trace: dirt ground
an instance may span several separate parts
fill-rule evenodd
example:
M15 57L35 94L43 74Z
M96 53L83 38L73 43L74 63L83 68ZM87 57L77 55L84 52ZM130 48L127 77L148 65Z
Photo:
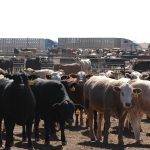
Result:
M41 132L40 141L36 143L34 141L34 137L33 139L33 143L35 148L41 150L87 150L106 150L110 149L115 150L140 150L150 150L150 125L150 121L147 120L145 116L144 116L141 123L142 128L141 137L143 141L140 145L136 145L135 142L133 134L130 134L124 133L124 146L119 147L117 144L117 132L115 128L117 126L117 122L116 120L112 118L111 121L111 125L109 137L109 144L107 145L105 145L100 142L91 142L89 137L89 133L88 129L85 128L85 126L81 127L75 127L74 125L70 128L65 130L67 142L68 142L67 145L62 147L61 145L61 141L60 140L50 142L50 145L44 145L44 141L43 137L44 133L43 125L42 127L43 122L41 122L41 126L40 130ZM14 147L13 145L12 150L23 150L28 149L27 146L27 142L21 142L21 127L16 125L14 132L14 136L15 142ZM58 131L57 135L58 134L59 139L60 139L60 134ZM2 141L5 142L5 140Z

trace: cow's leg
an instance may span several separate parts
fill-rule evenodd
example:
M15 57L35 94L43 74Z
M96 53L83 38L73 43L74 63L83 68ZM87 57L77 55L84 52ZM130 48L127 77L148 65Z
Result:
M2 147L2 118L0 116L0 147Z
M97 120L97 111L95 111L93 112L94 118L94 130L96 134L97 132L97 125L98 127L97 123L98 125Z
M75 114L75 126L78 126L79 124L78 120L79 118L79 114Z
M54 139L52 140L58 139L56 133L56 126L57 126L55 122L54 121L50 121L50 135L51 139Z
M104 116L102 113L98 113L98 117L97 122L98 126L97 131L97 140L101 141L102 139L102 128L101 130L102 126L103 115Z
M26 133L26 128L24 124L22 127L22 141L26 141L26 136L27 138Z
M124 112L124 113L119 119L118 133L118 144L124 145L122 144L124 144L123 139L123 131L124 123L127 113L128 112Z
M64 131L65 127L65 121L60 121L60 125L61 133L61 137L62 145L66 145L67 143Z
M28 141L28 148L31 150L32 149L33 150L34 148L31 140L32 128L32 120L29 120L27 124L26 122L26 129Z
M95 141L96 140L94 131L93 126L93 110L89 109L91 110L88 110L87 114L89 125L90 131L90 135L91 141Z
M50 121L48 119L44 119L44 123L45 133L45 144L49 144L50 140L49 142L50 138Z
M15 124L16 123L12 120L10 119L12 118L9 118L5 119L4 123L5 121L6 135L6 139L5 148L6 150L9 149L10 149L10 148L13 144L13 139L14 141L13 136L13 132Z
M83 126L83 109L81 109L80 112L80 126Z
M133 129L134 134L137 145L138 144L141 142L140 133L141 126L140 126L142 115L143 114L138 113L140 114L137 113L135 117L135 113L133 114L131 114L131 120L130 118L131 125Z
M39 125L40 119L39 115L36 115L34 122L34 129L35 137L35 141L39 141Z
M103 142L104 144L108 144L108 137L110 125L110 114L107 110L104 114L104 137Z
M86 128L90 127L89 126L89 121L87 115L86 117Z

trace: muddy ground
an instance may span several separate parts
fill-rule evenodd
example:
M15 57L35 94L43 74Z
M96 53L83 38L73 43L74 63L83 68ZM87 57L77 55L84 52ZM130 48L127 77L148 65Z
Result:
M142 128L141 137L143 141L142 144L138 145L135 144L135 142L133 134L130 134L124 133L124 146L118 146L117 141L117 129L116 131L117 122L116 120L112 118L111 121L111 125L109 137L109 144L107 145L105 145L100 142L91 142L89 137L89 133L88 129L85 128L85 126L81 127L75 127L74 125L70 128L69 129L67 128L65 132L68 143L66 146L62 147L61 145L61 141L59 140L52 141L51 140L50 145L44 145L44 141L43 134L44 136L43 122L40 123L40 133L41 131L40 141L36 143L34 142L33 143L35 148L41 150L88 150L105 150L109 149L116 150L137 150L135 149L142 150L150 150L150 121L145 118L147 117L144 116L141 123ZM16 125L15 127L14 134L15 143L13 147L12 146L12 150L23 150L28 149L27 146L27 142L21 142L21 127ZM60 133L58 132L57 134L60 140ZM5 135L3 138L3 142L5 143ZM34 141L34 137L33 140Z

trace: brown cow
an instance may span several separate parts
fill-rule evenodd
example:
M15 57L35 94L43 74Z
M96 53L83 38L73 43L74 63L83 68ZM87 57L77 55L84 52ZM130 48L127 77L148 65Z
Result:
M58 69L61 70L59 69L63 70L66 75L72 74L70 73L77 74L80 70L81 72L81 65L77 63L72 63L70 64L60 64Z
M133 88L129 83L108 78L106 77L94 76L87 80L84 86L84 90L83 92L84 94L85 110L87 114L89 120L90 132L91 140L95 140L95 137L93 129L93 112L95 109L98 113L98 122L99 120L97 134L97 139L100 140L102 139L101 125L103 117L104 115L104 122L105 120L104 127L104 136L103 143L108 143L108 132L110 125L110 116L112 115L118 118L119 120L119 127L118 140L119 144L123 144L123 139L122 132L125 118L127 113L127 109L131 107L132 105L131 101L133 92L138 91L138 89L133 89Z
M75 125L78 126L79 124L79 115L80 117L80 126L84 125L83 124L83 110L84 106L83 95L83 89L84 83L93 75L87 75L85 72L81 71L80 71L76 74L71 74L68 76L66 81L67 81L69 89L67 90L70 98L76 105L75 115L76 117L75 121Z

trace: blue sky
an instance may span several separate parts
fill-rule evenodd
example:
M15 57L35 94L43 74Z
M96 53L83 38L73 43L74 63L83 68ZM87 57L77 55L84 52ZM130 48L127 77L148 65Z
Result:
M0 38L38 38L48 38L57 41L58 37L112 37L127 38L132 40L136 42L150 42L150 8L150 0L0 0Z

